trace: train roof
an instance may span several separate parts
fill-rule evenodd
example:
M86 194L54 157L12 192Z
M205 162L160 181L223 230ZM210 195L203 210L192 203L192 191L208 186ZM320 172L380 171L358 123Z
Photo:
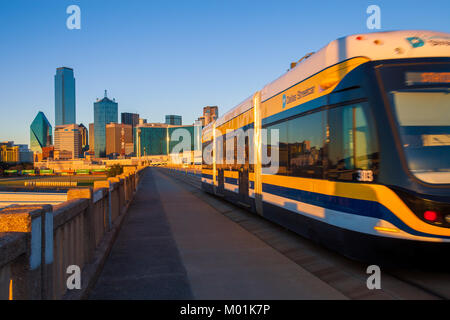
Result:
M355 57L365 57L371 60L383 60L409 58L432 57L450 57L450 33L419 30L407 30L403 31L398 31L378 32L363 34L357 34L343 37L333 41L306 59L297 64L297 65L274 81L264 86L261 92L261 100L264 101L303 80L333 65ZM216 120L216 127L226 122L248 110L252 107L252 96L251 96ZM211 122L205 129L213 125Z

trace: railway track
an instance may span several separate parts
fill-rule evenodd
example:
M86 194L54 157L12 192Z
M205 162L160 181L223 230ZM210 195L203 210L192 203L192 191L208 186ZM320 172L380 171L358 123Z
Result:
M232 220L290 259L309 272L342 293L350 299L417 300L445 300L450 299L450 272L414 269L410 268L391 268L381 267L381 289L375 290L369 290L366 283L370 275L366 272L369 265L348 258L315 243L263 218L212 195L206 193L201 190L201 182L197 177L163 169L159 169L185 183L192 193L218 210L225 216Z

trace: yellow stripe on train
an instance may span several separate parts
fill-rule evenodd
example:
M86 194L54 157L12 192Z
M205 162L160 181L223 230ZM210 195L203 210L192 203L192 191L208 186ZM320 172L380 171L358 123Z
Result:
M360 65L370 61L370 59L362 57L357 57L330 67L307 79L263 102L261 107L262 119L266 118L307 102L329 94L347 74ZM287 103L282 103L284 98Z
M261 106L261 119L263 119L291 108L326 95L330 93L347 74L360 65L371 60L363 57L357 57L330 67L307 79L263 102ZM232 131L246 126L254 122L253 107L216 128L217 132L217 136L225 135L228 131ZM210 141L213 139L212 130L208 130L203 133L202 142ZM283 103L283 96L286 100L286 104Z
M222 134L220 135L225 135L228 129L228 131L233 131L239 128L245 127L246 126L254 122L253 107L245 112L225 123L215 128Z
M416 231L443 236L450 236L450 229L446 229L427 224L418 218L391 189L385 186L376 184L349 183L343 182L336 182L318 179L303 178L275 175L262 175L262 182L268 184L289 188L328 195L355 199L372 201L380 203L397 216L407 225Z
M239 173L238 171L224 170L224 177L239 179ZM202 173L210 175L213 175L213 170L206 169L202 169ZM254 181L254 173L250 172L249 175L249 181Z

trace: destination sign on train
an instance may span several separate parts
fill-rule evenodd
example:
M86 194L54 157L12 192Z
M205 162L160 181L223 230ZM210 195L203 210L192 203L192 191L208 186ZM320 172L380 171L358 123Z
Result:
M450 72L407 72L406 75L406 84L409 85L419 84L430 83L450 83Z

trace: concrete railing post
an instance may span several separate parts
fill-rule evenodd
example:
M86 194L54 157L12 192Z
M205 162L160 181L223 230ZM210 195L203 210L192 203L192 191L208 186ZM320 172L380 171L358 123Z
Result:
M127 203L130 203L132 199L133 193L132 189L131 180L130 174L126 174L125 176L126 180L127 192Z
M123 174L119 176L122 179L123 183L123 196L124 206L126 206L129 202L128 184L128 176L127 174Z
M119 213L120 215L124 213L123 211L126 207L126 203L125 194L126 193L125 186L125 179L122 177L120 176L118 177L119 181Z
M83 253L85 258L85 261L89 262L93 259L96 246L95 223L94 218L93 195L93 190L90 188L82 188L78 189L70 189L67 194L67 200L82 199L89 199L89 207L85 210L83 220L84 224L83 232L83 236L85 240L84 251Z
M130 174L130 184L131 192L134 193L136 189L135 180L135 174Z
M114 222L117 217L121 214L121 193L120 182L120 178L116 177L111 177L107 179L113 187L113 197L111 203L112 203L113 221Z
M12 299L42 299L51 296L51 269L53 261L53 221L52 208L49 204L44 206L19 206L3 209L0 213L0 232L18 232L27 234L27 252L16 260L13 264L11 270L11 278L14 279L12 286Z
M105 204L107 208L107 231L111 230L112 226L112 211L111 190L111 186L112 188L110 181L95 181L94 184L94 189L101 188L105 188L106 190L106 198Z

